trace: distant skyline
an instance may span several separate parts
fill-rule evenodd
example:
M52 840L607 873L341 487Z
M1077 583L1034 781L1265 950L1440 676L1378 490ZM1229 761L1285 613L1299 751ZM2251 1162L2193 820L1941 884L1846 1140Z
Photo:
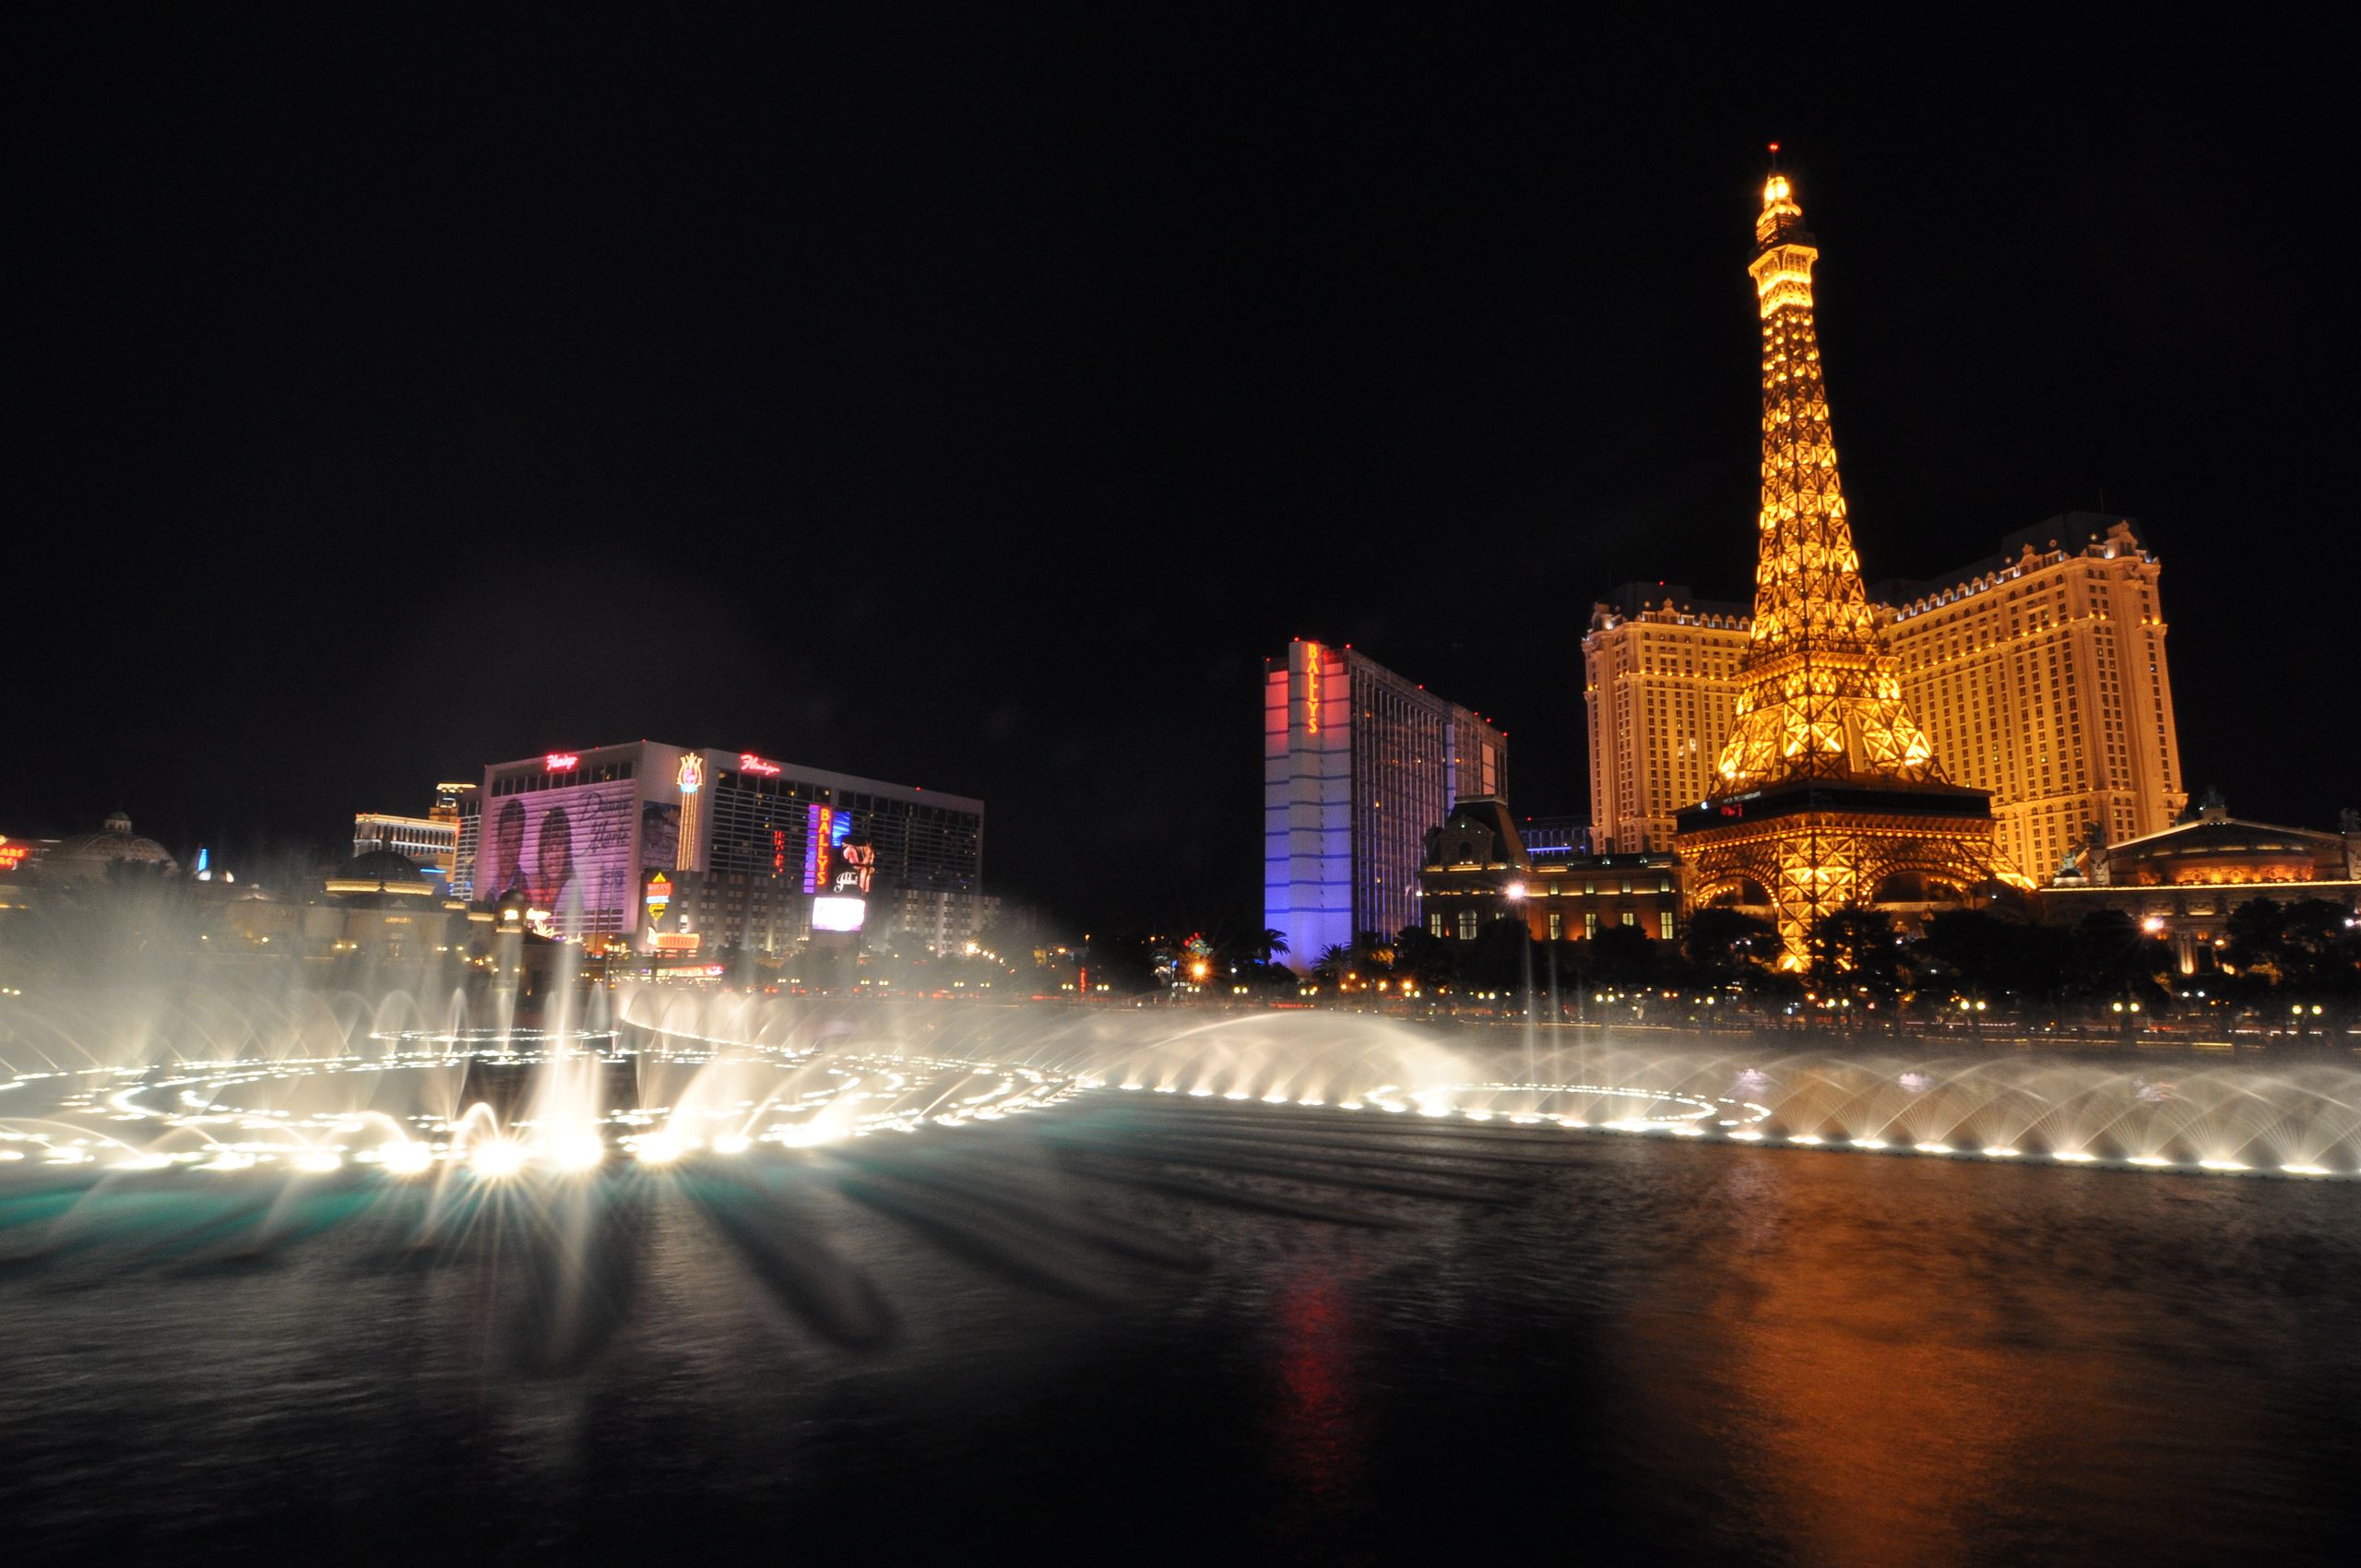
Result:
M2299 62L2051 53L2030 75L2007 40L1857 63L1836 43L1716 62L1689 42L1606 58L1583 30L1485 34L1265 17L1246 31L948 26L684 44L623 32L444 38L332 19L288 35L194 17L98 19L30 89L12 417L20 473L14 744L0 763L0 832L80 831L117 807L171 845L336 844L356 810L423 812L433 785L505 757L645 737L734 748L984 799L990 887L1094 924L1251 921L1259 905L1260 664L1297 635L1355 647L1504 727L1520 814L1586 810L1579 641L1591 602L1619 581L1660 578L1744 601L1755 513L1756 325L1745 265L1766 141L1776 139L1824 255L1818 277L1834 432L1868 579L1921 578L1990 553L2002 535L2076 508L2134 517L2160 556L2186 778L2246 814L2319 826L2361 794L2326 708L2349 702L2357 660L2341 619L2360 559L2344 447L2343 285L2326 236L2348 181L2332 92Z

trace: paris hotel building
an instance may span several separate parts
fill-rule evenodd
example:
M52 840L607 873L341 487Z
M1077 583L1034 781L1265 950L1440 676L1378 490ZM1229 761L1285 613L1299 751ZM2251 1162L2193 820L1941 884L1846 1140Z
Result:
M1887 647L1898 660L1904 695L1952 781L1991 791L1999 846L2021 871L2046 885L2096 823L2112 844L2159 832L2175 822L2188 803L2179 766L2156 560L2129 518L2074 512L2008 537L1996 555L1928 582L1874 586ZM1738 665L1748 647L1750 620L1745 607L1694 600L1684 587L1629 585L1596 605L1584 646L1593 821L1600 849L1625 854L1670 849L1676 812L1704 798L1731 725Z

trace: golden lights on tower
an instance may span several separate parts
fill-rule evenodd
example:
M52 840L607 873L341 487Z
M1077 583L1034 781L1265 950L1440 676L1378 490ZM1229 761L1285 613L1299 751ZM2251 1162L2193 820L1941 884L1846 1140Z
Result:
M1751 265L1762 316L1761 503L1752 644L1743 668L1734 729L1715 766L1723 793L1798 777L1871 775L1915 782L1940 779L1927 738L1907 712L1896 667L1880 641L1855 550L1837 467L1814 321L1811 271L1819 253L1786 175L1774 172L1766 183L1757 225L1758 253Z
M1816 328L1812 270L1820 254L1788 176L1774 168L1764 183L1751 264L1761 318L1761 480L1756 586L1749 647L1739 667L1732 725L1707 802L1684 817L1679 846L1691 869L1691 896L1699 899L1766 897L1783 941L1785 967L1802 968L1810 925L1839 908L1874 901L1900 875L1922 893L1931 884L1961 894L1994 877L1988 795L1947 786L1926 734L1912 717L1864 588L1840 480ZM1845 786L1843 800L1814 786Z

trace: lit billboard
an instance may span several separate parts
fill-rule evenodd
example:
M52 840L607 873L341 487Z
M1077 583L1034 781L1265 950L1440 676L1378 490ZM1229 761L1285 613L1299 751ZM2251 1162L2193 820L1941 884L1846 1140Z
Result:
M516 794L484 802L474 890L479 900L494 901L515 894L523 897L534 925L548 934L572 940L594 933L623 933L636 929L641 891L634 873L634 838L640 814L635 781L617 779Z
M822 932L858 932L862 928L865 913L865 899L856 896L828 896L814 897L812 907L811 922L813 930Z

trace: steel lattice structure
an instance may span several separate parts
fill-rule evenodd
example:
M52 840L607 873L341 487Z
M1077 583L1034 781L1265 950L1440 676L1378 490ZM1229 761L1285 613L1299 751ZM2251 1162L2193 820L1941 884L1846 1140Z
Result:
M1903 696L1899 676L1869 603L1842 493L1816 328L1811 271L1820 254L1786 175L1774 171L1766 183L1750 272L1756 284L1762 321L1761 505L1753 622L1733 720L1708 802L1683 815L1678 847L1689 866L1691 897L1703 901L1756 884L1769 901L1791 967L1801 967L1809 926L1831 910L1872 900L1887 879L1904 873L1963 893L2000 874L1994 865L1988 794L1949 785Z

